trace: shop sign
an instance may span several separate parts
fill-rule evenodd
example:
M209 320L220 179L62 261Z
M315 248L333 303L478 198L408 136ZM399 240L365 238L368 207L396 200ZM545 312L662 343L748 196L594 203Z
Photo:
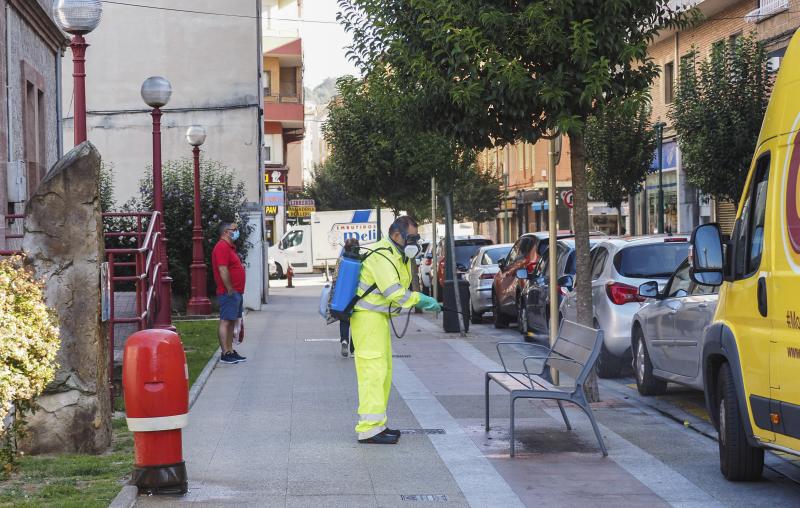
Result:
M264 209L265 215L270 216L276 216L278 212L278 206L274 205L268 205L270 206L265 206Z
M310 217L312 213L316 212L315 206L302 206L290 205L287 210L287 216L291 218L303 218Z
M287 172L279 170L266 170L265 173L265 185L286 185L286 180Z
M315 207L315 201L312 199L292 199L290 200L289 201L289 206L296 206Z
M268 191L264 193L263 202L262 204L265 206L280 206L284 205L285 200L283 191Z

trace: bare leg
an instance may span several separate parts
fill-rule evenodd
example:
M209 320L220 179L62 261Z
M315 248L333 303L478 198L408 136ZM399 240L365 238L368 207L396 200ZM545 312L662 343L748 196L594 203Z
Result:
M218 333L218 337L221 349L223 354L232 351L233 327L234 321L226 320L220 320L219 323Z

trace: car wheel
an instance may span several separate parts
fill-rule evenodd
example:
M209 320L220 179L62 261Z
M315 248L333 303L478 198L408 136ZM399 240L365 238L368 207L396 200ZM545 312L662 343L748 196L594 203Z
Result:
M527 337L528 331L527 310L526 306L526 302L524 298L519 298L517 302L517 325L518 331L524 336L522 337Z
M740 408L733 377L729 364L725 362L721 367L716 387L717 391L717 412L719 439L720 466L722 474L730 481L752 481L761 478L764 462L764 449L750 446L747 440L742 420Z
M622 359L618 358L608 351L604 342L601 346L601 350L596 363L596 369L597 373L600 378L615 378L620 376L622 368ZM594 320L594 329L601 329L598 321Z
M470 322L473 324L481 324L482 322L483 317L483 313L480 313L474 310L474 308L470 302Z
M509 319L501 313L500 308L494 293L493 292L492 299L493 305L493 309L494 327L498 329L507 328L509 323Z
M285 278L284 273L282 266L278 263L276 263L276 278L279 279L283 279Z
M653 372L653 367L649 355L642 330L637 326L634 332L634 366L637 388L640 394L649 396L654 395L659 395L665 393L667 388L667 382L654 377Z

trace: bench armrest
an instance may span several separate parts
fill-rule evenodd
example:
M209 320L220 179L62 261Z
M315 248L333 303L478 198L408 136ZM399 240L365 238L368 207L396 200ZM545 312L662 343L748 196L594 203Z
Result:
M548 347L537 344L533 344L525 342L520 342L507 341L503 342L499 342L495 345L503 368L507 373L510 372L506 363L502 349L510 349L504 346L512 346L515 348L537 349L542 351L546 354L550 354L550 350ZM525 353L518 353L521 357Z

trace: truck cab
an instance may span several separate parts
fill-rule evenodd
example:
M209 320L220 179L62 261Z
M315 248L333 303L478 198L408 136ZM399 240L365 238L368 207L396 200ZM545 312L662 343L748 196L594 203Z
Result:
M762 475L765 448L800 455L800 279L800 34L799 30L792 39L777 77L760 133L730 240L724 243L717 224L699 226L692 235L691 276L696 283L721 286L718 306L711 326L707 330L702 360L705 400L719 435L720 466L724 476L733 481L756 480Z
M283 278L290 264L295 273L309 273L313 272L311 226L292 226L283 236L276 245L269 248L269 259L275 263L275 275L279 278Z

